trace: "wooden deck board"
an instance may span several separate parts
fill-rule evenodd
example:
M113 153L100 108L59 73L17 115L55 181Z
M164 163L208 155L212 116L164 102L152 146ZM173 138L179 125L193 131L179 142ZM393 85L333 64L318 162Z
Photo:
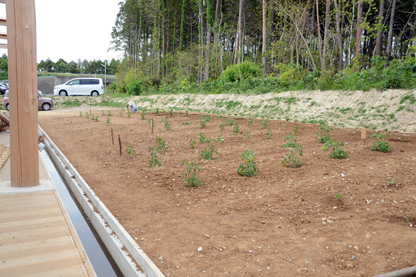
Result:
M69 276L94 276L93 271L66 215L54 191L43 191L41 192L5 194L0 194L0 276L57 276L62 275Z

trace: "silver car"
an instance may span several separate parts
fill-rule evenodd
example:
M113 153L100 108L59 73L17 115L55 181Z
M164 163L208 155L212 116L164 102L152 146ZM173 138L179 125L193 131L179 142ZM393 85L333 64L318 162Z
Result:
M38 91L38 108L46 111L50 110L53 106L53 102L51 98L44 97L41 91L39 89ZM7 109L8 111L10 110L9 103L9 90L7 90L3 99L3 107Z

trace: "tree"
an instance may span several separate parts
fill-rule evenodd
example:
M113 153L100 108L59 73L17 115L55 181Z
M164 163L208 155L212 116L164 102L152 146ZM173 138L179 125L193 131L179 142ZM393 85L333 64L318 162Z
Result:
M263 37L262 59L263 63L263 74L266 75L267 73L267 59L266 55L267 49L267 15L268 5L267 0L263 0L263 23L262 27Z
M374 56L379 56L381 55L382 45L383 25L384 7L384 0L380 0L379 7L379 11L377 25L377 33L375 50Z
M386 51L387 55L387 58L385 66L386 68L389 64L389 61L391 57L392 40L393 34L394 19L396 7L396 1L398 0L393 0L389 26L388 39Z

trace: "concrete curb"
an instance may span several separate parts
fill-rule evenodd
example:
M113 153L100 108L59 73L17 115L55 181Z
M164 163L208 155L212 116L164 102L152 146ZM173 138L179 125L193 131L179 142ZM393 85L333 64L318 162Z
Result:
M164 276L163 274L149 258L118 221L95 194L77 171L39 125L39 134L45 137L44 143L47 151L56 167L67 183L78 202L89 219L115 261L125 276L147 276L154 277ZM139 270L138 266L143 270L144 274Z

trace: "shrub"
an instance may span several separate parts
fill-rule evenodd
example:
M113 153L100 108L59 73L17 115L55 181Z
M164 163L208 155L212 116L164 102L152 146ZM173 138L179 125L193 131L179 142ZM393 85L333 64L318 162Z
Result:
M291 166L289 167L295 168L299 167L303 165L302 161L301 161L299 156L302 156L301 151L301 150L298 152L299 149L291 149L289 153L286 155L282 161L282 164L286 166Z
M331 149L331 151L329 155L329 157L337 159L342 159L347 158L348 154L345 150L340 147L344 145L344 144L338 141L327 140L325 143L322 147L322 149L326 151L330 149Z
M140 95L142 93L143 89L142 89L144 84L141 82L137 80L134 80L127 84L125 88L128 95Z
M257 173L258 167L255 162L255 156L253 151L249 149L242 153L241 159L245 162L241 163L236 172L240 175L248 177L252 177L256 175Z
M261 74L262 70L255 64L247 60L243 62L244 63L229 66L223 71L220 77L221 81L226 82L233 82L250 78L251 77L259 77Z

